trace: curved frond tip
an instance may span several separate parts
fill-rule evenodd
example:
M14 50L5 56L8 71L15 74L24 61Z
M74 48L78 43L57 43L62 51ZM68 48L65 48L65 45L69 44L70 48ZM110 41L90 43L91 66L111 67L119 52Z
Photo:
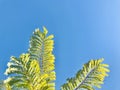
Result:
M41 74L47 74L49 78L48 79L48 86L50 86L55 85L54 80L55 82L56 77L54 69L55 69L55 64L54 66L55 58L53 54L54 42L53 40L54 36L52 35L47 35L48 31L44 26L43 28L43 32L42 32L38 29L35 30L30 40L30 47L28 51L30 54L30 59L34 59L39 61L40 69Z
M30 47L27 54L21 54L19 58L12 56L10 62L8 62L7 66L9 67L6 70L5 74L10 76L9 78L4 81L12 86L12 88L16 87L20 87L27 88L30 90L55 90L55 82L54 82L56 78L55 71L54 72L55 66L54 64L55 58L52 51L53 51L53 47L54 43L53 38L55 36L51 35L47 35L48 32L46 28L44 26L43 28L43 32L42 32L38 29L35 30L30 40Z
M67 83L66 83L61 86L61 90L95 90L94 87L96 87L101 88L101 84L103 84L104 78L109 75L106 73L109 72L108 65L106 64L102 64L103 60L104 59L99 59L97 60L90 60L88 63L84 64L82 69L78 71L76 75L74 75L76 76L68 79L67 78Z

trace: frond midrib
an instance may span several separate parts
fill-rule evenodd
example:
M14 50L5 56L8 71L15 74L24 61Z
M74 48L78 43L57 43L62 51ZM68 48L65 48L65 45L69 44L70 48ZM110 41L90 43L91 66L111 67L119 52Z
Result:
M83 81L73 90L78 90L79 88L79 86L80 88L83 83L84 85L84 83L91 73L95 71L93 70L97 70L96 69L99 65L95 67L90 70Z

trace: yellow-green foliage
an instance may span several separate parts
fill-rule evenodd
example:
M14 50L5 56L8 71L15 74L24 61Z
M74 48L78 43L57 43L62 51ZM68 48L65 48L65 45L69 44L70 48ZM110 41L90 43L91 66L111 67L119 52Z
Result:
M80 90L78 89L83 90L95 90L94 88L95 86L99 88L101 88L101 86L99 85L103 84L103 83L105 76L108 76L107 72L109 72L108 67L107 69L108 65L106 64L102 64L103 59L98 59L100 60L91 60L83 66L82 70L79 70L75 76L76 77L69 78L67 79L67 83L66 83L61 86L61 90Z
M17 59L17 57L12 56L10 61L9 61L7 65L8 67L6 70L5 74L9 76L6 80L0 82L0 90L55 90L55 81L56 77L54 69L55 69L55 65L54 64L55 58L53 54L53 47L54 43L53 38L55 36L51 35L47 36L47 30L44 26L43 29L45 31L41 32L39 29L36 29L32 36L30 40L30 48L29 48L27 53L20 55ZM107 76L107 72L109 72L108 67L107 69L108 65L106 64L102 64L103 59L98 59L100 60L91 60L83 66L82 70L79 70L75 76L75 77L67 79L67 83L61 86L61 90L95 90L94 88L95 86L99 88L102 87L99 85L103 84L105 76Z
M54 62L55 57L54 56L52 53L53 49L54 41L52 40L54 36L52 35L47 36L48 31L47 30L44 26L43 29L44 31L42 32L38 29L36 29L31 38L30 43L30 47L29 51L30 55L30 59L35 59L39 61L41 74L47 74L49 78L47 79L48 85L50 88L51 86L51 90L54 90L55 89L54 85L55 86L54 80L56 79L55 70L54 72L55 67Z
M5 79L5 84L6 82L9 83L12 87L13 88L18 87L27 88L29 90L55 90L55 84L54 80L56 79L54 68L55 68L54 63L54 59L55 59L53 54L52 53L53 49L53 45L54 43L52 39L53 37L53 35L47 36L47 31L45 27L43 28L44 32L40 32L40 30L38 29L34 32L32 37L30 41L30 48L27 54L21 54L19 58L13 57L11 57L11 61L8 64L8 68L5 73L7 75L14 74L14 76L9 77L6 81Z
M13 88L17 87L26 88L29 90L49 90L50 87L47 84L48 74L41 74L39 64L37 60L30 60L30 55L28 54L22 54L19 58L13 57L12 57L10 62L8 64L8 68L5 73L6 74L13 74L15 75L8 78L8 79L3 82L10 84L9 85Z

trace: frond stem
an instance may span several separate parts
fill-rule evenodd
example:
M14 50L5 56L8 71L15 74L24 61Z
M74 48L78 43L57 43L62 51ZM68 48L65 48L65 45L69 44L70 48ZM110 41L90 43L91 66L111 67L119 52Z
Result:
M97 67L95 67L86 75L85 79L73 90L78 90L81 85L85 82L88 77Z

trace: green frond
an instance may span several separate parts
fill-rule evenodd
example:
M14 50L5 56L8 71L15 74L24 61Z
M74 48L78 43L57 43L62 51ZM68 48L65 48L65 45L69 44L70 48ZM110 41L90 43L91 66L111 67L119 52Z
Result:
M54 70L55 68L54 61L55 63L55 58L53 54L53 48L54 43L53 38L55 36L51 35L47 35L48 32L46 28L44 26L43 28L43 32L42 32L38 29L36 29L32 36L30 40L30 47L28 51L28 53L20 55L21 56L17 58L17 57L12 56L10 61L9 61L7 65L8 67L6 70L5 74L10 76L5 80L0 82L0 90L55 90L55 83L56 75ZM107 64L103 64L103 59L99 59L97 60L91 60L87 63L83 65L83 68L76 73L75 77L69 78L68 78L66 83L61 86L61 90L95 90L96 86L98 88L101 88L101 84L103 84L104 78L109 75L106 73L109 72L108 66Z
M48 74L41 74L40 69L39 62L36 60L30 60L30 55L28 54L21 54L19 58L13 57L11 59L9 63L8 62L8 67L5 73L8 75L10 75L10 77L8 79L4 80L4 82L10 84L8 85L12 86L12 89L17 88L21 88L19 89L17 90L21 90L22 87L22 90L24 89L25 90L50 90L51 86L48 85ZM52 88L51 90L53 90Z
M51 86L52 90L55 90L53 89L55 85L54 80L56 79L55 70L54 72L55 67L54 62L55 58L52 52L53 50L54 41L52 40L54 36L52 35L47 36L48 31L47 30L44 26L43 29L44 31L42 32L38 29L36 29L31 38L30 43L30 47L28 52L30 53L30 59L34 60L33 59L40 61L39 62L41 75L43 74L47 74L48 76L48 81L47 79L48 83L48 86Z
M109 70L107 67L109 66L106 64L102 64L103 60L104 59L100 59L98 60L91 60L83 66L82 70L79 70L75 76L75 77L67 79L67 83L66 83L61 86L61 90L95 90L94 87L96 87L101 88L101 84L103 84L104 78L109 75L106 73L110 71Z

